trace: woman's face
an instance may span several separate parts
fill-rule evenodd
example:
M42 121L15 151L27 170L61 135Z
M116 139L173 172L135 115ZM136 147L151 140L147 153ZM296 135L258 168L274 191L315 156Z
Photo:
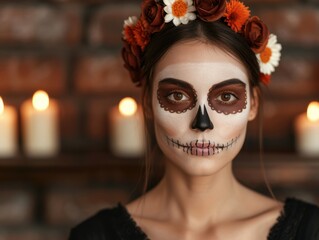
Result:
M153 77L152 102L156 139L161 149L169 162L191 175L208 175L218 171L231 162L240 150L244 142L246 131L247 122L255 117L258 105L251 100L248 77L244 66L237 60L229 54L215 46L197 41L190 41L176 44L165 54L155 67Z

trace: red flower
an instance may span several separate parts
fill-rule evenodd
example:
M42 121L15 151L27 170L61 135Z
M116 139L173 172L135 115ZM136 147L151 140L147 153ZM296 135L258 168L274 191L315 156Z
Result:
M243 34L251 48L255 53L259 53L263 51L268 43L269 31L267 27L258 17L254 16L247 20L247 21L244 27L244 31Z
M260 80L264 85L268 85L269 84L271 79L271 75L267 75L262 73L260 73Z
M221 18L224 14L226 6L226 0L195 0L194 2L198 15L198 17L204 21L208 22L212 22L217 20Z
M165 24L164 19L164 7L157 2L159 1L153 0L144 0L142 7L141 20L145 29L149 32L152 33L160 31L164 25Z
M141 84L142 78L140 62L141 50L138 45L132 45L125 41L123 41L124 45L122 49L122 57L124 61L124 66L129 72L131 78L133 82L136 86L140 86Z

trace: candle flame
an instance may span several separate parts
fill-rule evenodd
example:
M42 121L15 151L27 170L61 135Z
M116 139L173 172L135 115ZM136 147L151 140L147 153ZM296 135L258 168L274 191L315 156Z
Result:
M119 110L122 115L126 116L130 116L134 115L137 110L137 105L136 101L133 98L127 97L123 99L122 99L119 104Z
M47 109L49 105L49 97L47 93L44 91L40 90L35 92L32 98L32 104L35 109L39 111L43 111Z
M4 110L4 105L2 97L0 97L0 114L3 114Z
M315 101L311 102L308 106L307 111L307 117L310 121L314 122L319 120L319 102L316 102Z

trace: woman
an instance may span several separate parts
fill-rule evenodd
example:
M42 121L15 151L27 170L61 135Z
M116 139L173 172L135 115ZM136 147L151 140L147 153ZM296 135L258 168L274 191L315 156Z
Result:
M247 123L256 117L260 103L260 84L269 82L271 73L278 64L281 46L276 43L276 37L269 34L267 27L258 17L250 17L249 9L237 0L228 1L192 0L145 0L142 5L142 12L139 19L132 17L125 22L123 55L125 66L130 72L133 82L142 87L144 116L147 127L151 151L160 154L165 167L163 177L154 188L126 206L120 204L116 207L103 210L78 226L71 231L70 240L135 239L243 239L247 240L266 239L319 239L319 209L315 206L290 198L284 203L262 195L240 184L233 175L232 162L244 143ZM155 154L150 155L149 160L155 159Z

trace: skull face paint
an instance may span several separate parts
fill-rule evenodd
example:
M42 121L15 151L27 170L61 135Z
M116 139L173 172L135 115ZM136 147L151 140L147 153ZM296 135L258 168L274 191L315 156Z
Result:
M208 174L219 170L233 159L241 149L245 138L247 123L250 119L251 103L248 77L244 67L240 62L228 53L215 46L196 41L179 43L173 46L162 58L157 64L153 73L152 104L156 139L158 144L168 161L189 174ZM209 127L196 127L201 119L211 123ZM201 114L206 117L199 116Z
M212 110L218 111L216 112L221 113L228 115L229 114L235 114L241 112L246 108L247 102L247 98L246 87L244 83L236 79L231 79L226 81L225 81L215 85L209 90L208 97L208 104Z
M177 140L171 139L167 137L168 144L169 144L173 147L177 147L178 149L182 149L185 153L198 156L208 156L220 153L221 151L226 150L236 143L238 137L235 138L231 140L231 141L224 144L217 144L213 142L210 141L206 142L204 140L200 141L198 140L192 141L188 143L182 143Z
M157 96L159 102L161 107L168 111L172 113L180 113L185 112L192 109L195 105L197 101L197 96L195 91L191 85L185 82L175 79L165 79L160 81L158 85Z
M246 87L244 83L237 79L230 79L215 85L211 87L208 93L208 104L211 108L219 113L227 114L235 114L245 109L247 104L247 100ZM161 107L168 111L172 113L182 113L192 109L195 105L197 100L197 96L196 92L191 85L187 83L180 80L174 79L164 79L159 82L158 86L157 97Z

